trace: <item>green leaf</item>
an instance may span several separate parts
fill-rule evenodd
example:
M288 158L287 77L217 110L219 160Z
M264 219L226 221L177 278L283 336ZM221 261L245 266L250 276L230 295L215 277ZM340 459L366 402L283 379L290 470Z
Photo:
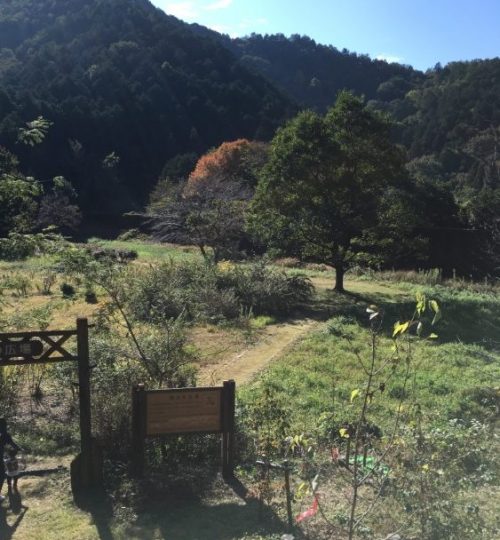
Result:
M350 401L353 402L353 400L359 396L360 392L360 390L358 389L356 389L352 391L350 397Z
M431 339L437 339L438 337L438 335L434 333L431 333L428 338Z

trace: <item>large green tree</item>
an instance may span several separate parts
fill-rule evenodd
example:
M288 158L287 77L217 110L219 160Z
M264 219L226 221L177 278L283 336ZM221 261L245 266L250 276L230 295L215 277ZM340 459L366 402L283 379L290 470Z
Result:
M367 239L373 237L373 230L380 232L380 217L388 214L380 211L382 202L387 205L387 192L396 188L403 177L404 153L390 141L390 123L387 118L366 108L362 100L347 92L341 92L334 107L323 117L310 111L303 112L278 131L271 144L270 160L257 187L250 217L250 227L270 245L311 260L332 264L336 271L335 290L344 291L344 273L357 254L367 249Z

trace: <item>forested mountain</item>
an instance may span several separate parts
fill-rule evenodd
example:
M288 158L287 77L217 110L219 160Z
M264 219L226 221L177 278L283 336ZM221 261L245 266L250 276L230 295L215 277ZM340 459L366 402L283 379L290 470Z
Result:
M125 211L142 208L159 177L186 178L200 155L226 141L241 139L268 141L282 124L304 107L324 113L344 88L364 97L370 108L388 112L394 120L393 140L406 146L408 181L414 192L414 213L420 215L424 237L430 239L429 265L455 267L454 257L462 264L463 245L482 243L481 257L488 252L486 264L471 256L470 273L477 267L491 268L493 255L500 251L500 59L452 63L423 73L406 66L371 59L367 56L318 44L306 36L258 35L234 39L195 24L191 26L155 8L148 0L14 0L0 3L0 145L18 157L20 174L46 182L63 175L75 187L84 218L102 214L116 217ZM28 145L19 140L20 129L40 117L33 125L43 126L43 134L34 134L43 144ZM449 251L440 249L445 237Z
M258 139L269 139L277 127L293 110L292 102L261 77L244 68L229 50L214 40L194 34L185 23L168 16L145 0L15 0L0 4L0 143L16 153L29 172L41 178L64 175L76 185L83 208L95 210L100 202L106 211L124 211L143 201L167 160L175 155L188 152L199 153L214 145L243 136ZM53 123L43 146L27 149L16 143L19 127L41 114Z
M323 112L332 105L339 91L346 89L363 96L367 99L377 98L379 86L391 79L399 83L392 86L395 93L391 98L402 97L416 84L423 79L423 74L408 66L371 59L368 55L358 54L345 49L340 51L334 47L318 44L308 36L292 35L289 39L281 34L264 36L253 33L250 37L231 40L227 44L234 53L239 57L242 64L256 72L262 73L280 88L302 105Z

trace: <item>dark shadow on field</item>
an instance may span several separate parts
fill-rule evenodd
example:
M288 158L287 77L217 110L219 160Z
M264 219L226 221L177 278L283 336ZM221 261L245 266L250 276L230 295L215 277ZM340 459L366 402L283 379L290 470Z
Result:
M13 490L9 490L9 494L8 498L12 514L16 516L15 520L10 525L7 520L7 509L5 500L2 506L0 506L0 540L8 540L12 539L28 508L22 504L22 498L17 488Z
M160 532L160 538L171 540L230 540L248 535L257 535L284 534L287 530L285 521L266 505L261 506L255 498L248 496L249 492L246 486L237 478L225 481L218 475L212 479L211 491L198 491L195 486L190 486L183 482L181 478L172 479L160 488L151 478L144 486L149 490L147 496L143 499L141 507L137 509L138 518L130 532L156 530ZM200 478L201 484L207 487L205 478Z
M113 507L109 498L106 493L102 490L93 489L74 496L74 502L80 509L90 513L98 533L101 540L113 540L113 536L109 524L113 517Z
M428 299L434 299L438 301L442 314L442 318L433 328L431 324L434 314L429 308L423 315L423 320L428 332L433 332L439 335L439 343L452 343L477 344L489 350L500 350L500 301L490 300L478 296L477 300L461 297L459 293L444 291L441 298L439 293L427 295ZM392 336L394 323L411 320L415 310L414 294L409 290L406 296L398 295L393 296L384 293L368 294L360 294L347 291L340 293L333 291L326 291L323 302L332 317L340 315L351 317L362 326L369 327L369 317L365 309L372 304L383 310L384 318L382 330L388 337Z

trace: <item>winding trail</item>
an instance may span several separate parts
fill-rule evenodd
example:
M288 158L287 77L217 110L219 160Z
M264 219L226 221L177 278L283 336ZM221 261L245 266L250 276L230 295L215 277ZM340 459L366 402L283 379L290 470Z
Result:
M268 366L271 362L284 354L311 331L318 327L321 323L311 319L299 319L292 321L271 325L265 328L261 337L256 344L236 353L228 359L217 364L204 366L199 372L198 379L202 385L218 385L224 380L234 379L238 386L247 383Z

